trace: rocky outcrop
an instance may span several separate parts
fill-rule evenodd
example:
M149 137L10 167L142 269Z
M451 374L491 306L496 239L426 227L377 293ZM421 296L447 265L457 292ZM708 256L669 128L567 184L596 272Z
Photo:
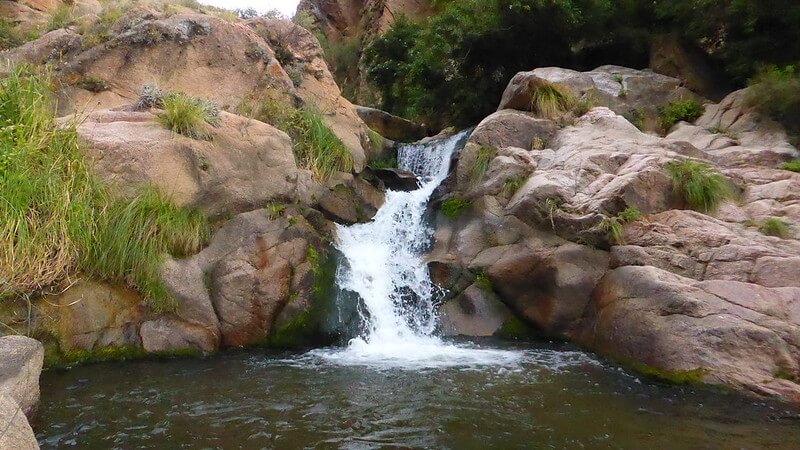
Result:
M398 17L402 15L414 20L429 17L434 11L433 1L428 0L301 0L297 10L308 14L314 21L314 27L322 31L328 39L339 40L358 36L362 33L371 36L387 31Z
M495 297L540 335L573 340L627 366L667 379L713 383L800 403L800 340L796 273L800 273L800 231L797 227L800 174L778 169L781 163L800 156L777 125L760 117L746 107L746 92L733 93L718 105L708 104L705 115L694 124L679 123L666 138L644 133L619 114L633 109L654 108L686 93L679 81L659 75L619 68L604 68L587 73L541 68L516 76L507 89L500 110L483 120L462 152L439 200L452 203L447 215L438 215L431 269L435 281L448 290L443 309L450 331L476 335L496 332L499 319L486 302ZM735 196L715 210L703 213L689 210L666 169L669 163L690 159L703 161L734 185ZM529 86L541 79L561 85L578 97L596 95L606 107L596 107L577 119L566 121L544 119L530 112ZM766 236L756 228L770 217L782 220L788 229L782 237ZM464 313L470 311L487 311L484 322ZM628 219L619 214L625 211L639 211Z

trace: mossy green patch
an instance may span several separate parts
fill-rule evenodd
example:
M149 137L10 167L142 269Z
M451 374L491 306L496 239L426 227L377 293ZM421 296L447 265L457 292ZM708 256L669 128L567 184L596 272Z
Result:
M451 218L456 218L463 214L473 203L469 200L457 197L452 197L445 200L441 203L440 209L442 213L445 217Z
M77 349L62 351L54 340L44 342L45 355L44 364L45 369L60 369L69 368L79 365L109 362L116 362L146 359L166 359L199 357L205 354L199 349L189 348L158 352L148 353L142 348L134 346L104 347L99 347L91 350Z
M707 371L701 368L686 371L680 370L672 371L664 370L639 362L628 362L625 366L638 373L646 377L673 384L688 384L693 385L698 384L702 384Z
M494 336L502 339L509 339L518 340L531 338L534 334L532 329L524 322L516 317L511 317L504 322L500 328L494 334Z

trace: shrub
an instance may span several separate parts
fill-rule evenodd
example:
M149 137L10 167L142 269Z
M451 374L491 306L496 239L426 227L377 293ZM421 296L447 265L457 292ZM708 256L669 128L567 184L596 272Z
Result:
M206 123L213 126L219 125L219 112L216 106L211 102L200 100L182 93L165 95L162 100L164 111L158 115L159 120L162 125L176 133L195 139L209 140L211 137L205 130Z
M782 164L780 167L781 169L790 171L795 172L800 172L800 160L795 160Z
M198 213L179 208L149 189L131 202L115 198L94 179L84 161L74 124L56 125L50 89L53 84L48 76L21 66L13 69L10 75L0 82L0 205L0 258L0 296L26 296L49 288L78 273L125 283L139 290L153 309L163 311L175 306L157 277L165 253L183 256L198 250L207 236L206 219Z
M747 101L749 105L754 107L763 114L782 124L790 134L800 135L800 67L788 66L784 68L770 68L762 71L750 81L750 87L748 91Z
M472 202L468 200L457 197L452 197L445 200L441 203L440 209L442 213L445 217L452 218L456 218L463 214L467 209L471 206Z
M691 160L685 160L678 162L671 162L666 167L666 171L672 179L675 190L692 209L704 212L713 211L724 200L732 197L732 190L726 179L705 163Z
M783 239L787 238L790 234L790 230L788 226L781 220L777 218L772 217L765 220L759 227L760 232L765 235L779 237Z
M52 12L50 17L46 26L46 31L51 31L67 27L73 23L74 17L72 6L66 3L60 5Z
M659 108L659 125L664 133L668 132L675 124L681 121L689 122L693 122L700 118L704 112L703 106L693 98L688 100L673 102L663 107Z
M471 183L477 183L481 181L486 173L492 160L496 157L496 149L486 146L480 146L477 150L469 172L469 179Z

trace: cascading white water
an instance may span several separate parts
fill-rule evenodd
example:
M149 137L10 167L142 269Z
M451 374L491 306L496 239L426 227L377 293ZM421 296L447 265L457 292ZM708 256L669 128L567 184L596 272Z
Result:
M432 284L423 255L430 243L433 231L423 218L431 195L448 174L452 154L468 135L466 131L450 138L426 144L412 144L401 147L398 156L398 166L415 174L422 184L419 189L409 192L387 191L385 202L371 222L349 226L339 226L337 247L345 258L337 273L337 282L340 289L356 293L363 302L363 310L359 312L366 328L362 336L353 339L345 350L318 353L326 359L345 364L389 365L411 368L450 365L508 364L518 359L518 352L479 349L464 345L447 344L433 334L436 326L436 300L440 290Z

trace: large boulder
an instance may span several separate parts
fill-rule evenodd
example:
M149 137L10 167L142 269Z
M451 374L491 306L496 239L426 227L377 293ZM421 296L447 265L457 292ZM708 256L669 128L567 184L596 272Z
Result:
M480 122L471 135L469 141L480 145L494 147L514 147L526 150L542 149L548 146L554 137L558 128L556 124L550 120L535 118L531 114L512 110L502 110L492 114Z
M698 282L652 267L622 267L608 273L594 292L591 309L580 342L603 355L628 364L642 365L661 372L663 377L722 384L765 395L779 396L794 402L800 402L800 320L800 288L768 288L754 284L731 281L712 281Z
M17 402L13 399L4 395L0 394L0 431L0 449L17 450L38 450L39 447L32 429L29 423Z
M10 397L21 409L22 415L32 416L39 404L39 378L43 364L44 352L42 344L33 339L22 336L13 335L0 337L0 397Z
M502 328L513 316L510 311L491 290L486 287L482 287L477 284L472 284L455 298L442 305L439 312L440 325L443 333L449 336L462 336L483 337L492 336L499 332Z
M106 110L92 113L78 125L78 134L88 150L96 171L105 182L115 187L118 192L129 197L136 196L145 186L153 185L181 206L200 208L210 216L230 215L260 207L271 201L289 201L297 199L298 178L310 178L310 174L298 170L292 150L292 142L286 134L264 123L223 112L220 113L220 126L209 129L213 139L209 141L193 139L176 134L159 124L156 111L134 111Z

